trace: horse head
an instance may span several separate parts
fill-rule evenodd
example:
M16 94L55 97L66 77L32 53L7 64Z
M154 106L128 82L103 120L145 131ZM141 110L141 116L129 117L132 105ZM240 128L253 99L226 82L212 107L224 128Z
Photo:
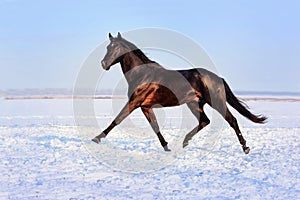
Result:
M126 50L122 44L122 37L120 33L118 33L117 37L113 37L110 32L109 34L109 38L110 42L108 46L107 47L107 51L105 56L101 62L102 66L105 70L109 70L111 66L119 62L120 62L121 57L126 53Z

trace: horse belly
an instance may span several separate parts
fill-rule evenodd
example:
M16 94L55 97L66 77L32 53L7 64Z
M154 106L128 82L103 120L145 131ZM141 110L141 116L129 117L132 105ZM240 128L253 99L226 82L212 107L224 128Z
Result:
M168 89L163 87L159 87L159 88L152 92L148 95L146 97L141 105L143 106L152 107L163 107L176 106L180 105L178 99L174 93Z

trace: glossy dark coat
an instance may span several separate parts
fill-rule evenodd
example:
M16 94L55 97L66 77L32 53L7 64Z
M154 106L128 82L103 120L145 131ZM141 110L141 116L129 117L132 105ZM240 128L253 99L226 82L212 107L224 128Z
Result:
M113 64L120 63L123 72L128 84L128 96L129 100L119 114L106 130L92 140L98 144L110 131L133 111L137 108L141 109L159 139L161 144L166 151L169 151L168 144L160 132L155 115L152 108L159 107L179 106L185 103L197 119L199 123L192 131L187 134L183 142L183 147L187 146L190 139L199 131L210 123L210 121L204 112L203 107L206 103L219 112L235 131L245 153L249 153L250 148L246 146L246 142L242 135L236 120L227 107L226 101L241 114L255 123L263 123L266 119L265 117L253 115L240 100L235 97L225 80L213 73L203 68L199 68L184 70L167 70L157 63L151 60L139 49L133 44L122 38L119 32L116 39L109 34L110 43L107 47L107 52L101 63L105 70L109 70Z

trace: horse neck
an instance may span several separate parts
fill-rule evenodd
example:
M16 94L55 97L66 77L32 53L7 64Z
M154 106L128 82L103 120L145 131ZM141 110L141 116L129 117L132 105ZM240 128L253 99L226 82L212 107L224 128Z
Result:
M124 75L134 68L139 66L145 64L141 59L132 52L127 52L129 53L126 53L123 57L120 62L122 70Z

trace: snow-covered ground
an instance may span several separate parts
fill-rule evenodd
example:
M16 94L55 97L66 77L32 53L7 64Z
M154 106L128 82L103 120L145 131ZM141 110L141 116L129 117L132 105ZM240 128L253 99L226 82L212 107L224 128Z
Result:
M164 152L153 132L139 110L135 111L123 124L116 128L99 144L92 143L90 139L101 132L96 128L77 127L74 120L72 99L47 99L5 100L3 97L0 101L0 175L0 199L300 199L300 101L268 100L247 102L253 112L265 114L269 118L267 123L263 125L253 124L233 111L238 120L242 131L251 149L250 154L245 155L242 151L234 132L227 124L214 115L210 109L205 108L212 121L220 122L211 125L198 133L184 150L180 147L186 133L196 125L196 121L184 107L169 108L161 110L155 110L162 132L173 152ZM99 128L103 130L111 121L116 114L122 101L113 106L110 99L96 99L94 105L96 118Z

